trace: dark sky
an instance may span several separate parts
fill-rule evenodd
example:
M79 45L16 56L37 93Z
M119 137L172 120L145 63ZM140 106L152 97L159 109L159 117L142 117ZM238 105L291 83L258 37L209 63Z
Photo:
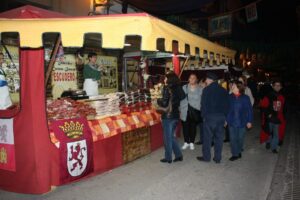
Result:
M257 4L258 15L258 19L256 22L248 23L246 21L245 13L244 9L233 14L240 16L238 17L246 22L242 23L236 17L233 23L233 32L230 38L237 40L243 40L263 42L287 42L296 40L299 34L297 28L297 24L296 5L299 5L300 0L263 0ZM218 14L220 13L220 2L225 2L223 1L217 0L163 0L126 0L131 4L139 8L157 16L174 15L179 15L187 17L200 18L206 17ZM227 0L227 2L236 3L237 7L242 6L255 1L256 0ZM199 22L202 29L207 29L207 19L205 23L203 19ZM208 12L202 12L204 7L208 4L210 5L210 9L206 10Z

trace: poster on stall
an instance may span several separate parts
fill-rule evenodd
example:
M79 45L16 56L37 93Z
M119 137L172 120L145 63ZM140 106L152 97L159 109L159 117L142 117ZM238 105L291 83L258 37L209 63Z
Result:
M99 94L103 94L117 92L118 90L118 70L117 65L118 67L117 58L117 57L108 56L104 56L98 55L97 58L97 65L101 66L103 70L102 71L101 80L100 78L99 85ZM85 55L86 61L87 59L86 65L88 62L87 55Z
M20 80L19 69L19 48L15 46L7 45L6 47L8 51L12 58L12 61L9 57L7 53L4 49L0 50L4 55L4 61L2 65L2 69L3 69L6 75L6 80L8 84L9 91L11 99L13 103L18 103L19 101Z
M70 55L66 54L59 57L58 57L55 63L52 74L52 94L54 99L56 99L60 97L64 90L75 90L78 88L77 85L77 74L75 60L75 55L70 54Z
M0 169L12 171L16 171L15 160L15 151L14 138L13 123L13 119L1 119L0 122Z

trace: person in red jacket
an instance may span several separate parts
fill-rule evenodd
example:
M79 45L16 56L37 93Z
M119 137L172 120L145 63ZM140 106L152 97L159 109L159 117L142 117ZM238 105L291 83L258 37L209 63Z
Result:
M285 113L285 108L286 104L284 96L280 92L282 88L282 85L280 81L274 81L272 84L273 91L271 92L262 99L260 103L260 106L262 110L262 129L260 135L260 142L262 143L266 142L266 148L271 149L273 153L277 153L278 144L282 143L284 138L286 124Z

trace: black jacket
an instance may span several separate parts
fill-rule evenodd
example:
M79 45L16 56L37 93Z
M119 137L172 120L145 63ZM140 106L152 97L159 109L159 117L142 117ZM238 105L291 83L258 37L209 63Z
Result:
M229 95L227 91L223 88L219 86L217 82L213 82L208 86L204 88L202 95L201 103L201 107L202 117L204 118L209 115L214 114L220 114L226 116L229 110Z
M169 113L165 113L161 115L162 119L179 119L179 111L180 101L184 99L185 98L185 94L181 86L179 85L175 85L177 86L165 86L162 91L162 98L157 100L158 105L162 107L167 107L169 103L170 97L171 99L172 107L172 111Z

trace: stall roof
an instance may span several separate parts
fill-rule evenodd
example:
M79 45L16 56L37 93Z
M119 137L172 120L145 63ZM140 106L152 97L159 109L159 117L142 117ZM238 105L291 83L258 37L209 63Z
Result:
M165 47L165 51L172 52L172 42L177 40L180 53L184 53L186 45L189 45L191 55L196 55L196 48L200 48L200 56L203 57L203 51L206 50L208 54L213 53L216 55L225 56L225 58L234 59L235 51L214 43L184 30L180 28L145 13L141 13L139 14L129 14L111 15L87 17L72 17L44 18L24 19L4 18L0 18L0 32L18 32L20 37L20 47L38 48L43 46L42 38L44 33L51 33L56 32L61 34L62 42L63 46L68 47L83 47L84 35L87 33L100 33L102 37L102 48L117 49L124 49L125 37L134 35L141 36L141 51L157 51L157 39L162 38L164 39ZM0 16L4 16L0 12Z

